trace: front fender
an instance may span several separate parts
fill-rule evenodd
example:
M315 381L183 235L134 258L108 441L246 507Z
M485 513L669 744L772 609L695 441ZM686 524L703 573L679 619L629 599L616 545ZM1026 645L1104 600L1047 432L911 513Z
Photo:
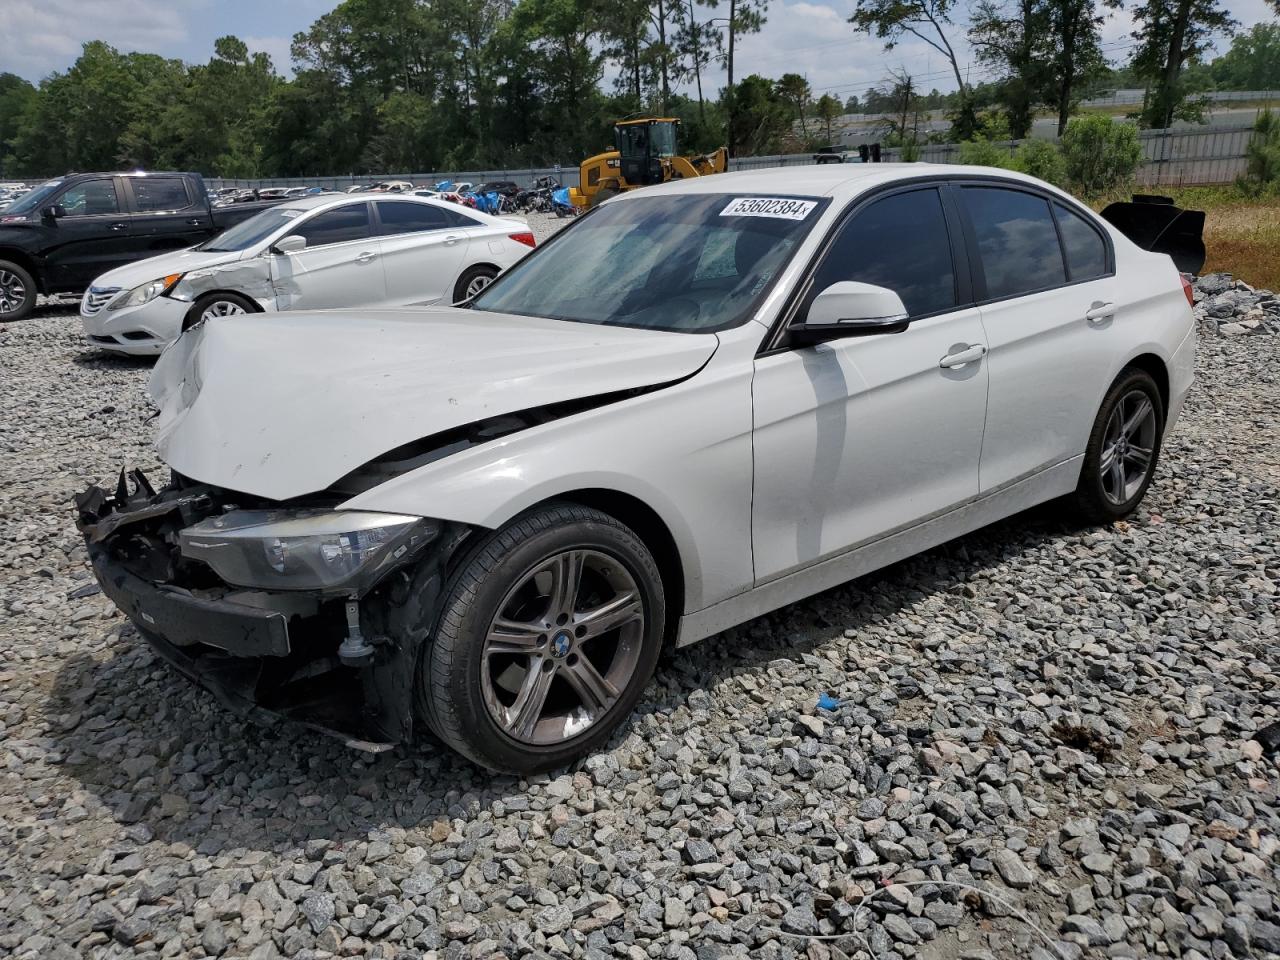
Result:
M695 376L672 386L532 428L460 452L401 475L347 501L343 508L413 514L496 529L533 505L582 490L615 491L641 500L659 516L674 539L685 573L685 612L693 611L745 590L752 585L750 518L752 476L750 367L711 365Z

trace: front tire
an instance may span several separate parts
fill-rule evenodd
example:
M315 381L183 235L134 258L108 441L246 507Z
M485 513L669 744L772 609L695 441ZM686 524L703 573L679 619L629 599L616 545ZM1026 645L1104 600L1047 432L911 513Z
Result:
M184 332L199 323L208 320L257 312L257 308L244 296L229 292L220 292L206 295L197 299L184 317L182 329Z
M1071 512L1088 524L1106 524L1128 517L1140 504L1151 482L1158 462L1164 425L1164 407L1160 392L1152 376L1141 369L1131 368L1122 372L1105 397L1090 435L1077 489L1070 499Z
M37 289L35 280L25 268L13 262L0 260L0 322L22 320L31 314L35 307L37 298Z
M664 587L653 557L637 535L611 515L567 502L535 509L488 536L474 550L444 599L436 630L417 667L415 696L419 714L445 743L478 764L499 771L524 774L560 767L600 746L631 712L653 672L662 646L665 617Z

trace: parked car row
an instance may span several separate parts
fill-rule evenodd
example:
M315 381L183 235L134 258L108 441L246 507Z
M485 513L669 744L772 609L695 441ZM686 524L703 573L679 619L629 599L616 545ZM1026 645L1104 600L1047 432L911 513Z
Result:
M534 246L534 238L525 222L493 217L426 197L328 194L284 201L194 247L112 270L97 278L83 297L79 314L89 341L111 352L157 356L185 330L202 321L239 314L342 307L363 308L451 303L469 299Z
M683 646L1047 500L1101 524L1130 515L1144 497L1192 382L1196 338L1189 286L1167 256L1142 250L1118 228L1058 189L1018 173L967 167L872 164L740 172L658 185L608 198L483 287L466 285L464 305L390 311L356 307L262 319L209 313L160 357L152 377L158 451L172 478L158 490L137 470L77 498L78 519L99 584L161 657L244 713L299 720L373 751L410 741L424 729L480 765L522 773L559 767L603 744L637 704L664 647ZM467 253L438 274L522 240L480 230L490 220L435 199L351 196L285 202L201 248L120 275L104 295L141 306L167 298L169 332L226 276L264 309L368 284L390 302L407 302L424 291L389 292L399 249L434 230L422 217L470 216L477 226L445 226Z
M200 175L192 173L83 173L50 180L27 192L0 213L0 321L21 319L34 309L37 296L83 292L97 276L116 267L162 253L196 245L272 205L273 200L214 207Z

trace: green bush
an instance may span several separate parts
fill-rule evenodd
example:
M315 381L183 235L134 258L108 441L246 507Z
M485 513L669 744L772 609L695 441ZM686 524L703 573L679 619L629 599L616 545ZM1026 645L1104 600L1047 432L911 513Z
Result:
M1246 178L1252 184L1260 187L1280 181L1280 118L1269 109L1265 109L1258 116L1255 122L1253 134L1246 149Z
M988 140L971 140L958 143L958 163L966 165L973 165L1009 168L1011 158L1007 150L1000 147Z
M900 148L899 162L910 163L918 162L920 158L921 152L919 141L911 139L903 142Z
M1049 141L1038 139L1027 139L1019 147L1014 158L1014 169L1061 187L1065 180L1065 164L1061 153L1056 145Z
M1143 153L1135 126L1114 120L1105 114L1091 114L1071 119L1062 138L1062 150L1066 179L1077 193L1095 195L1126 188L1132 183Z

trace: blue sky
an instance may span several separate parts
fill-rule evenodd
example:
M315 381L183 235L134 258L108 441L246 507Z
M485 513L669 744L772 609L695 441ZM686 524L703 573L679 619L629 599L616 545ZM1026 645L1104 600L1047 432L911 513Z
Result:
M34 82L56 70L64 70L74 61L84 40L103 39L123 50L144 50L199 63L210 58L215 37L231 33L243 38L252 49L268 52L280 71L288 73L290 38L335 5L335 0L23 0L0 0L0 71L12 71ZM772 0L763 32L742 39L736 57L739 77L755 71L771 78L790 71L806 75L816 93L830 92L842 99L883 81L890 70L902 67L914 75L922 88L952 89L955 85L943 57L921 42L906 43L887 54L876 40L855 33L846 21L855 6L854 0ZM1116 60L1127 57L1131 23L1126 11L1111 14L1104 28L1104 39ZM1246 27L1272 16L1264 0L1227 0L1226 6ZM711 96L725 80L718 68L704 80L704 91ZM967 64L972 55L958 36L960 61ZM983 78L981 68L973 63L968 74L973 82Z

